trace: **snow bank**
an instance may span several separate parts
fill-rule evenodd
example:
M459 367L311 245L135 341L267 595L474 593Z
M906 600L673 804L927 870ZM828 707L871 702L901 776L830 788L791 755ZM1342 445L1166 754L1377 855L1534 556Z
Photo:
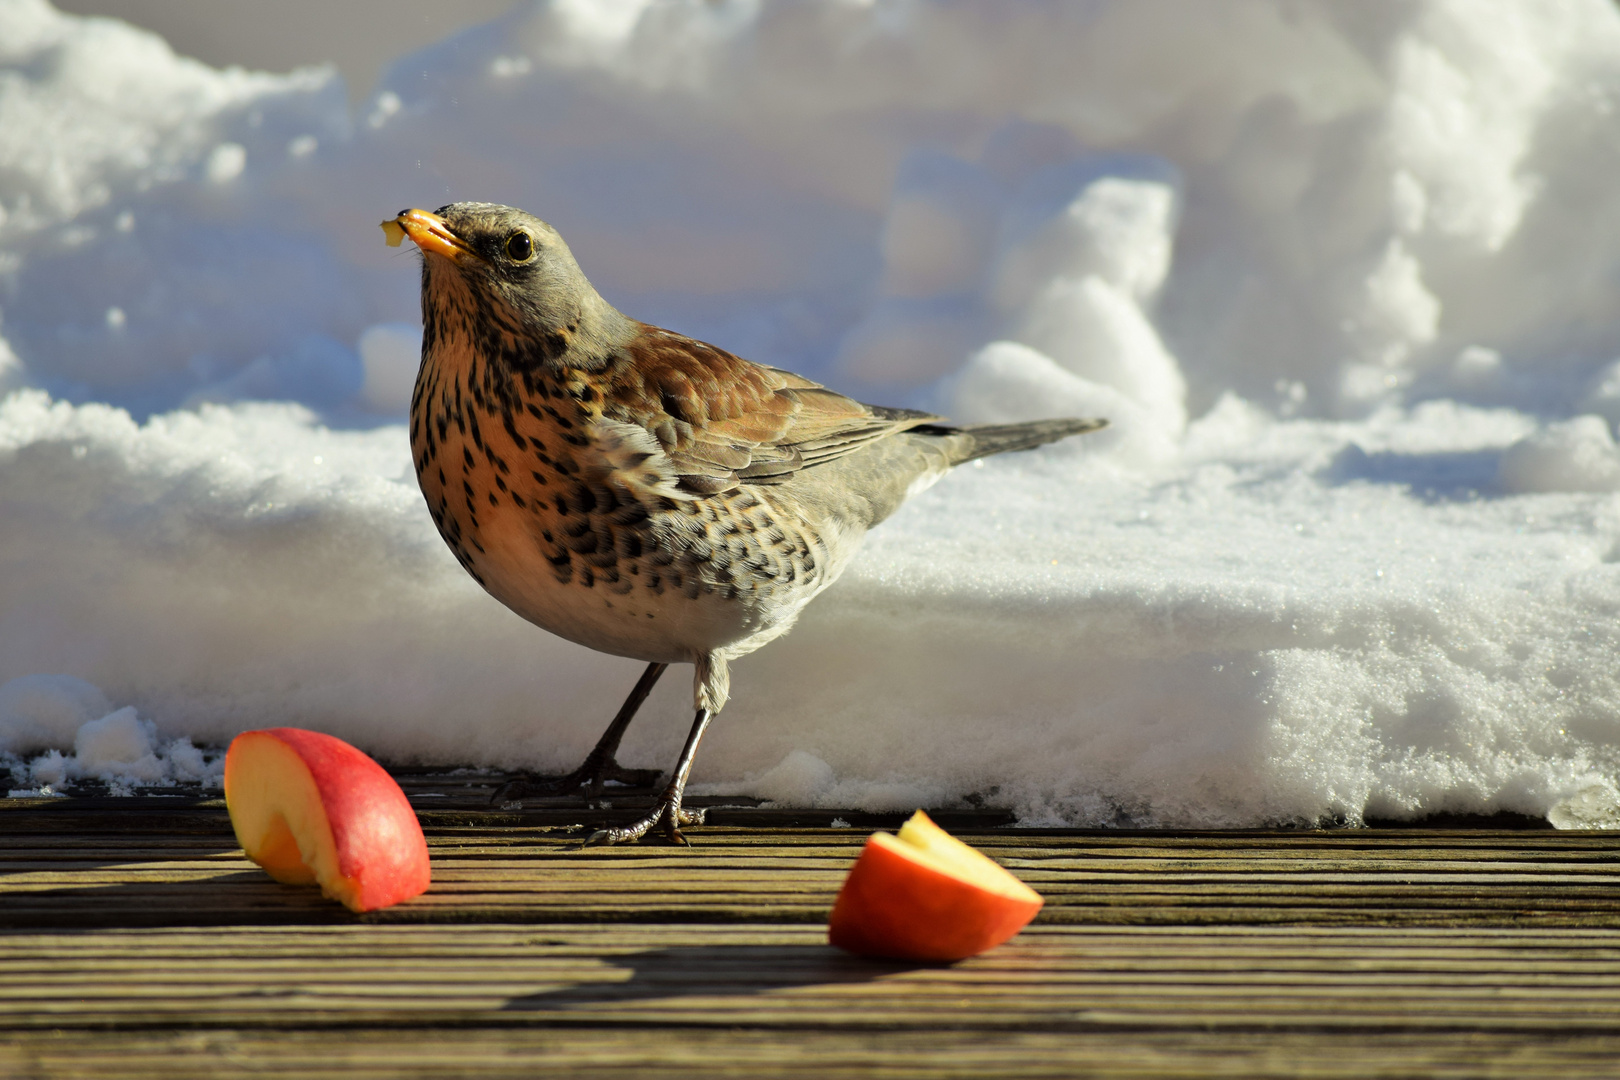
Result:
M1096 412L1115 421L1104 436L963 470L902 510L791 636L737 665L733 699L697 761L698 784L800 804L905 808L983 794L1038 822L1212 825L1514 810L1577 826L1620 821L1620 678L1612 665L1620 591L1620 307L1619 141L1620 15L1607 3L1224 4L1131 0L1086 5L538 2L398 62L353 118L334 74L212 71L123 24L63 17L38 0L0 5L0 391L0 495L0 681L0 736L20 787L80 769L126 785L205 773L184 748L285 722L332 730L387 758L563 768L585 751L638 667L546 637L485 598L438 542L415 490L402 428L416 338L416 264L381 244L374 223L402 207L478 197L525 206L558 225L603 293L628 311L886 403L927 405L971 421ZM628 761L667 765L685 732L685 680L670 679L625 740Z

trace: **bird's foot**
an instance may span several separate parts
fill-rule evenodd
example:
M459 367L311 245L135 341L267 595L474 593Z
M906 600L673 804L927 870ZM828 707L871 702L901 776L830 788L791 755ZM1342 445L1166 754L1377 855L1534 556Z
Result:
M593 799L600 796L605 785L611 782L633 787L650 787L662 776L661 770L626 768L610 757L603 761L594 761L589 758L578 768L565 776L551 778L521 777L504 783L491 797L490 804L503 806L529 797L565 795L580 792Z
M681 807L680 794L666 791L665 795L658 801L647 815L627 825L597 830L585 839L582 846L611 845L640 839L655 829L659 830L669 842L690 846L680 830L682 826L703 825L706 813L703 809L686 810Z

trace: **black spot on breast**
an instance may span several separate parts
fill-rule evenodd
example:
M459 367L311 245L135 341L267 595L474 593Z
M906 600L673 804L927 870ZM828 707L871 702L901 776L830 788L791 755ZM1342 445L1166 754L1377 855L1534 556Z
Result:
M577 533L572 529L565 530L566 538L564 542L569 549L581 555L589 555L597 553L599 540L596 533L588 527L585 531ZM610 550L607 554L608 565L618 557Z
M504 428L517 450L522 451L527 448L528 440L517 431L512 413L508 408L502 411L502 420Z

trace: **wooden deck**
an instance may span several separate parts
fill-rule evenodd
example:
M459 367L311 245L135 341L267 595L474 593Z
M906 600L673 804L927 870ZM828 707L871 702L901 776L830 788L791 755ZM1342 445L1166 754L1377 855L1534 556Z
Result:
M1444 1076L1620 1076L1620 845L1615 834L1478 828L1192 833L1042 831L994 827L997 815L939 815L942 822L1012 868L1049 899L1039 922L1004 948L950 967L859 960L825 946L823 918L866 832L900 819L775 812L749 807L715 809L690 850L651 846L581 850L563 825L613 816L561 804L513 813L482 810L487 780L405 776L433 847L435 887L421 900L357 918L307 890L278 886L241 857L217 799L0 799L0 1077L435 1076L930 1076Z

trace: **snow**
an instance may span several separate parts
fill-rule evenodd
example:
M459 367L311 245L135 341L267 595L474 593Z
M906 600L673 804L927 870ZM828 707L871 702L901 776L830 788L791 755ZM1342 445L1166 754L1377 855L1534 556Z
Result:
M0 764L8 765L12 781L30 786L9 789L10 796L52 795L68 781L89 778L104 782L114 794L129 794L136 787L173 786L177 781L220 786L223 773L223 754L206 754L185 737L159 739L154 722L141 718L133 706L112 710L98 688L72 676L33 675L13 679L0 688ZM56 746L71 745L72 753L66 755ZM28 751L41 749L45 752L30 756Z
M13 679L0 687L0 744L7 752L26 752L70 745L82 726L113 711L109 702L97 687L81 679L58 675L33 675Z
M1230 826L1513 810L1573 828L1620 824L1620 449L1620 266L1619 13L1605 1L1393 4L1112 0L1086 5L542 0L397 61L355 112L330 68L271 74L207 68L123 23L63 16L39 0L0 0L0 674L0 753L18 791L218 782L217 746L245 729L289 723L328 730L388 759L560 769L575 765L632 684L638 666L545 636L485 597L438 540L416 490L402 424L419 336L414 258L384 246L375 223L402 208L477 198L523 206L557 224L604 295L629 312L882 403L937 408L965 421L1105 414L1107 433L962 469L900 511L789 637L734 665L733 699L698 755L694 788L831 808L908 809L979 796L1037 823ZM658 688L623 744L627 762L668 767L687 728L684 678Z

